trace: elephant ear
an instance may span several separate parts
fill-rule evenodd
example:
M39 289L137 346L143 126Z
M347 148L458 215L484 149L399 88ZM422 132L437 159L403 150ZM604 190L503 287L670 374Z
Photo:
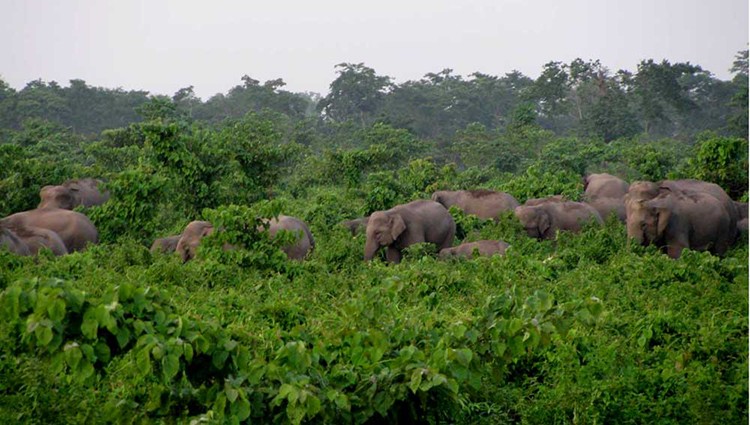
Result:
M212 234L214 229L213 226L207 226L203 228L201 232L201 237L210 236L208 235Z
M661 235L665 232L670 220L672 212L670 206L662 196L646 203L647 208L649 209L649 213L655 217L657 222L657 235Z
M391 235L394 241L396 240L400 234L404 232L406 228L406 224L400 214L393 214L391 217Z
M539 214L538 227L540 235L546 235L549 230L551 226L550 217L549 213L545 211L540 211Z

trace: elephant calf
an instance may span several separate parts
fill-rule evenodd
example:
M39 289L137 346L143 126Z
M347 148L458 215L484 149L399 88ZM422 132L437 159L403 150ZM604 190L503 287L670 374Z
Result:
M8 228L3 225L1 229L0 244L5 246L12 252L22 255L37 255L40 250L45 248L50 249L53 254L57 256L66 255L68 251L59 235L53 231L47 229L23 226L19 226Z
M520 206L515 210L515 214L518 218L526 230L529 236L538 239L553 239L557 230L564 230L576 232L580 231L584 223L593 221L599 225L603 225L603 221L599 213L591 206L585 203L567 201L569 202L555 202L545 203L534 206Z
M352 236L356 236L356 235L365 231L370 217L366 216L367 217L356 218L358 219L346 220L339 224L348 229L351 232Z
M10 252L16 254L26 256L32 255L28 247L12 230L0 226L0 249L6 249Z
M402 257L402 249L417 243L433 243L439 250L452 246L456 228L454 220L446 208L437 202L425 200L418 200L406 204L398 205L388 210L371 213L366 232L366 239L364 255L365 261L370 261L382 247L386 247L386 257L389 262L399 263Z
M153 253L158 253L169 254L175 252L177 248L177 245L182 235L179 234L166 237L156 239L152 244L150 251Z
M480 240L480 241L464 243L457 246L443 249L439 251L439 258L444 259L454 257L472 258L475 252L480 256L491 256L496 254L503 255L509 246L509 244L500 240Z
M489 190L462 190L460 191L437 191L433 193L432 200L441 204L447 209L454 205L461 209L465 214L472 214L483 219L493 219L497 220L499 215L505 211L511 211L520 205L518 202L511 194Z

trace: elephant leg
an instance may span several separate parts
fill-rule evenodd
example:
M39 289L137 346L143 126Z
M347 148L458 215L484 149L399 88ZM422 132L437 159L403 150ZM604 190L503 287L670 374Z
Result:
M684 245L680 243L672 243L674 244L669 244L667 247L667 254L670 258L674 259L678 259L681 255L681 253L687 246Z
M402 257L401 252L397 249L390 246L388 246L386 250L386 257L389 262L396 264L400 263Z

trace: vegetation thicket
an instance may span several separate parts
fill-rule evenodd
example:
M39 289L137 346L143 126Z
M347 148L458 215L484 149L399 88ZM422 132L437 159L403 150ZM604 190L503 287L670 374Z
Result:
M559 194L580 201L585 173L608 172L630 181L693 178L719 183L734 200L747 201L748 175L747 104L747 51L738 54L733 81L719 81L694 64L642 61L636 73L611 73L597 61L550 62L536 81L516 72L499 77L476 73L464 79L447 69L401 85L361 64L342 64L327 96L286 92L280 79L262 83L245 76L242 84L203 103L188 86L169 97L91 87L76 79L67 87L35 80L18 92L0 81L0 217L37 207L40 187L82 177L102 178L111 195L109 202L82 210L98 228L100 244L66 256L20 257L0 249L0 423L489 423L741 423L748 418L748 248L746 232L724 258L690 250L674 261L655 248L628 243L624 226L614 216L577 234L559 233L555 241L531 240L511 211L486 222L452 207L457 243L493 239L511 244L504 256L439 260L431 245L417 244L406 249L401 263L363 262L365 235L353 236L340 222L417 199L429 199L433 191L485 188L508 192L519 201ZM307 261L290 261L280 249L292 235L270 238L256 227L279 213L300 218L310 225L316 244ZM177 234L192 220L208 220L221 230L205 238L195 260L182 264L179 256L148 252L154 238ZM226 242L248 249L222 250Z

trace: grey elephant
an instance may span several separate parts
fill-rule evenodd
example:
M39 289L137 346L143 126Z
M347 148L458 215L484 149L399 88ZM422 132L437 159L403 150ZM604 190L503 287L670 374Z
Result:
M369 216L348 220L341 222L340 225L346 228L351 232L352 236L356 236L356 235L365 231L369 220Z
M630 185L625 181L610 174L602 173L600 174L589 174L584 179L584 200L598 211L603 218L607 217L613 212L622 222L626 222L626 212L624 198L627 193Z
M11 230L7 228L0 226L0 250L4 249L9 251L9 252L24 256L32 255L27 245Z
M24 228L38 228L51 230L57 234L64 244L68 252L81 251L85 249L88 244L98 244L98 231L89 218L79 212L56 208L42 208L16 213L0 220L0 225L13 229Z
M734 202L738 216L737 227L738 231L744 232L748 231L748 202L740 202L734 201Z
M270 220L266 220L268 227L268 231L271 238L275 237L279 231L288 231L297 234L296 242L290 245L283 246L282 249L287 255L289 259L296 260L302 260L314 249L315 243L313 236L308 226L304 221L292 216L279 215L278 217Z
M568 202L568 199L563 195L555 195L542 198L535 198L527 199L523 206L535 206L548 203L555 203Z
M59 208L71 210L80 205L87 207L97 205L101 205L109 199L109 192L101 192L98 187L102 182L101 180L88 178L82 179L68 180L61 185L45 186L40 190L40 195L41 201L38 208Z
M462 190L458 191L438 191L434 192L431 199L441 204L447 209L454 205L461 209L465 214L472 214L483 219L497 219L500 214L505 211L511 211L520 205L518 201L511 195L507 193L489 190Z
M180 234L161 238L157 238L152 244L150 250L153 253L157 253L169 254L175 252L177 248L177 245L182 235Z
M50 249L53 254L57 256L66 255L68 251L64 243L58 234L52 230L36 227L16 226L9 228L27 247L30 255L37 255L40 250L45 248Z
M263 231L267 228L270 237L273 238L278 232L283 230L293 232L297 234L297 240L292 244L281 247L289 259L302 260L311 252L314 247L314 240L308 226L302 220L289 216L280 215L276 218L269 220L265 220L265 226L258 226L257 231ZM210 222L204 221L193 221L187 225L178 242L176 248L184 263L185 262L195 257L196 252L202 238L211 234L214 232L214 227ZM233 249L234 247L228 244L224 244L223 249Z
M626 215L626 225L628 237L642 244L649 244L648 239L644 237L643 224L646 216L652 215L645 208L645 203L657 197L663 193L697 192L709 195L716 199L722 210L728 214L731 230L730 238L734 241L738 232L737 227L739 213L736 205L721 187L712 183L691 179L682 180L665 180L657 183L646 181L632 182L625 197ZM707 198L701 198L707 202Z
M472 258L475 252L480 256L504 255L510 244L500 240L480 240L480 241L464 243L457 246L442 249L439 253L439 258L444 259L454 257Z
M364 259L369 262L381 248L386 247L386 259L392 263L400 263L403 249L417 243L433 243L439 250L452 246L456 228L454 220L446 208L439 203L427 200L418 200L406 204L398 205L388 210L372 212L366 230L366 240L364 254Z
M662 187L659 194L652 199L639 203L638 208L628 212L628 222L629 236L644 245L654 244L663 249L673 259L679 258L683 250L687 248L699 251L708 251L717 255L723 255L735 240L736 224L732 224L731 215L719 199L709 193L692 190L674 189ZM630 231L637 228L637 234Z
M515 214L526 230L529 236L538 239L554 239L557 230L562 230L576 232L580 231L584 223L592 221L602 226L603 221L599 213L591 206L585 203L568 201L566 202L550 202L532 206L521 206L515 209Z

